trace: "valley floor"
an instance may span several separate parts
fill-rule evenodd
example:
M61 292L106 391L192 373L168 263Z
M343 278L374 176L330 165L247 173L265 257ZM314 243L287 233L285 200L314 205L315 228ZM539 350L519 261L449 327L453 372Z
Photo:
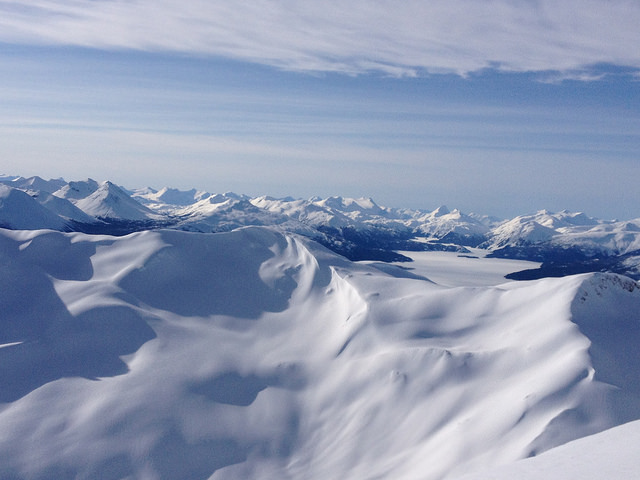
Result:
M445 252L421 252L401 251L400 253L412 259L412 262L394 262L395 265L417 275L422 276L440 285L447 286L492 286L507 282L505 275L522 270L538 268L541 264L537 262L496 258L486 258L487 250L469 248L471 253Z

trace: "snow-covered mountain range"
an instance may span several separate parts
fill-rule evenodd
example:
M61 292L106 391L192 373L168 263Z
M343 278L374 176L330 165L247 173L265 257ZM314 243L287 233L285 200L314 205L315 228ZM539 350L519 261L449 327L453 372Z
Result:
M427 211L384 207L367 198L355 199L337 197L304 199L261 197L253 198L232 193L216 194L194 190L182 191L170 188L127 190L110 182L50 180L3 176L0 180L0 227L29 229L46 228L62 231L78 231L89 233L124 234L156 228L168 228L207 233L229 231L239 227L252 225L275 226L285 231L304 235L351 259L409 260L398 251L447 250L465 252L468 247L480 247L496 257L525 259L543 262L542 269L514 274L514 278L535 278L593 271L610 271L640 279L640 218L628 221L599 220L580 213L543 211L506 220L452 210L442 206L433 211Z
M280 199L168 189L127 190L110 182L49 180L2 176L0 188L0 480L97 479L103 480L342 479L472 480L527 478L635 479L640 466L635 450L640 433L640 288L636 280L606 270L638 273L639 221L603 221L568 212L541 212L504 221L440 207L431 212L381 207L370 199ZM505 272L519 277L562 276L525 281L506 281ZM403 259L413 257L414 264L378 261ZM597 272L566 275L572 269Z

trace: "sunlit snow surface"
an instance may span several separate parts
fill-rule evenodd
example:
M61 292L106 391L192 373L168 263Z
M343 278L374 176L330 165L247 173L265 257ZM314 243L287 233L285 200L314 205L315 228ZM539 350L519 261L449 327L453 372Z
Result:
M534 455L551 455L558 445L640 418L639 341L640 290L632 280L612 274L590 274L528 282L506 282L499 279L505 264L495 260L442 256L438 272L428 261L399 266L354 264L307 240L258 226L219 234L198 234L176 231L143 232L120 238L40 231L0 231L0 478L5 479L355 479L440 479L481 472Z
M540 456L485 471L476 472L463 477L458 480L565 480L569 479L590 480L612 479L619 480L637 480L640 464L638 457L638 445L640 445L640 421L635 421L605 431L595 435L579 439L549 451Z

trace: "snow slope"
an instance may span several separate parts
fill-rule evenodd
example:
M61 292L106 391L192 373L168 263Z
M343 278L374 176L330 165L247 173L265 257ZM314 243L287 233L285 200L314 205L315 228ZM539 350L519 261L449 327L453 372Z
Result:
M565 480L569 479L592 480L612 479L619 480L637 480L640 469L640 460L637 449L640 444L640 421L635 421L561 446L540 456L483 472L479 472L462 477L458 480L540 480Z
M98 222L98 220L90 215L81 210L70 201L64 198L61 198L41 190L34 194L34 198L42 205L55 214L66 219L88 224ZM36 228L42 228L41 226Z
M157 479L296 479L453 478L538 454L569 441L640 418L639 342L640 338L640 290L632 280L611 274L590 274L485 287L450 287L349 262L304 238L261 227L250 227L214 235L162 230L115 237L40 231L0 231L0 313L0 478Z
M44 206L39 203L28 194L21 190L0 184L0 226L5 228L20 229L41 229L45 228L59 230L65 230L69 223Z

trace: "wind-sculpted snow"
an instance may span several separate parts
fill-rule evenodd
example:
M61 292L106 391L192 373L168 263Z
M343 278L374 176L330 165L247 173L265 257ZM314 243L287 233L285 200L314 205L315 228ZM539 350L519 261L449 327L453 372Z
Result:
M119 356L132 352L156 335L145 320L146 315L129 307L109 301L92 303L90 307L70 312L70 303L66 304L55 289L58 282L77 284L84 291L94 274L91 257L102 242L75 241L78 236L66 236L52 232L13 232L0 236L0 254L3 267L0 277L1 318L0 329L0 365L0 402L10 402L20 399L33 390L60 378L79 377L91 379L125 373L128 368Z
M226 315L241 318L256 318L265 312L283 310L287 308L290 297L297 284L295 278L296 264L282 269L275 278L271 275L265 275L263 265L274 255L273 249L285 247L287 241L282 237L263 238L269 232L249 229L233 233L216 235L215 241L210 241L203 235L185 235L181 232L163 231L160 235L165 246L151 256L142 269L132 270L118 282L119 287L151 307L167 310L185 316ZM235 248L239 244L243 248Z
M381 269L349 262L305 238L257 226L217 234L158 230L117 237L38 231L0 231L0 313L0 478L37 479L64 478L93 479L298 479L449 478L521 459L569 441L640 417L637 344L640 339L640 291L631 279L608 274L593 274L483 287L445 287L392 267Z

